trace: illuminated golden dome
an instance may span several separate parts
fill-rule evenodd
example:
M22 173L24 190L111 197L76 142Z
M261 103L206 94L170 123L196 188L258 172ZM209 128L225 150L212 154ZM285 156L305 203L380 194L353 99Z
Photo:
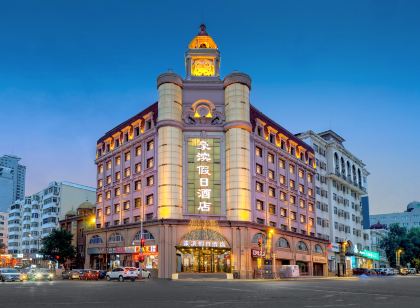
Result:
M197 36L194 37L191 41L189 45L189 49L198 49L202 48L209 49L218 49L218 48L212 37L208 35L206 31L206 27L203 23L201 26L200 24L200 31Z

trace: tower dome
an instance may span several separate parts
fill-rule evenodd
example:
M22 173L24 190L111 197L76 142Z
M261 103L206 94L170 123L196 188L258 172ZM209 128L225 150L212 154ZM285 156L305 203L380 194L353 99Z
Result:
M207 34L206 30L206 26L203 24L201 24L199 33L193 38L189 44L189 49L218 49L218 48L212 37Z

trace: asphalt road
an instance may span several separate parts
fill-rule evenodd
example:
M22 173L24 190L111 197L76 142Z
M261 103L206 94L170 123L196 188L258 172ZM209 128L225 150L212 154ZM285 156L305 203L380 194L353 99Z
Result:
M284 281L227 281L223 280L215 281L192 280L186 281L148 280L136 282L75 281L29 282L21 283L0 283L0 308L26 307L24 308L52 307L183 307L251 307L255 308L272 307L305 307L309 308L318 307L420 307L420 276L409 276L407 277L384 277L357 279L335 279Z

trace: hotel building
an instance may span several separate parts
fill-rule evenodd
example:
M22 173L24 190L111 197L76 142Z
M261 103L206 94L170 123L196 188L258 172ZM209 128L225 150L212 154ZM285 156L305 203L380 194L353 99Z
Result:
M97 229L88 233L85 267L105 269L117 266L139 266L139 258L145 257L144 266L154 270L159 278L169 278L193 272L234 274L242 278L252 278L263 266L276 274L283 265L298 265L302 275L325 275L327 271L327 240L316 238L315 223L315 154L311 147L265 115L250 103L251 78L243 73L235 72L220 78L220 55L218 47L203 24L198 35L192 39L185 55L186 75L184 79L171 71L157 77L158 101L108 132L97 141L97 192L96 209ZM145 246L140 254L140 238L145 239Z
M343 146L344 139L333 131L329 130L318 134L313 131L309 131L296 135L314 148L317 170L315 178L316 212L316 229L317 237L323 238L331 242L328 249L329 271L335 274L345 270L348 274L354 267L372 267L374 259L365 258L370 255L369 230L364 230L363 223L362 196L367 195L367 178L369 174L364 163ZM344 248L345 254L340 253Z

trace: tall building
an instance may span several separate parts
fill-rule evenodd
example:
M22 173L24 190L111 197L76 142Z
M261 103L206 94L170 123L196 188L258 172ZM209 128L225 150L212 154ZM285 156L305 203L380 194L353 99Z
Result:
M392 224L397 224L402 227L409 229L414 228L420 228L420 202L416 201L412 201L407 206L407 210L403 212L396 213L380 214L370 215L370 221L374 224L379 223L387 226L388 228Z
M369 217L370 211L369 202L369 198L367 195L361 197L361 201L363 222L363 228L366 229L370 229L371 224L370 221L370 215Z
M264 259L271 271L277 272L281 265L297 264L302 275L326 275L326 251L327 241L316 237L314 204L315 200L315 156L312 148L250 104L251 78L244 73L234 72L221 79L220 74L220 53L217 45L202 24L199 34L190 41L185 57L186 75L184 79L172 72L164 73L157 78L158 101L108 132L97 141L97 196L96 205L97 229L88 233L86 267L105 269L116 266L138 266L141 259L145 258L144 266L157 272L158 277L168 278L193 272L213 273L218 272L238 275L242 278L251 278L262 269ZM146 239L143 253L139 254L140 238ZM144 229L141 234L140 221L144 221Z
M346 140L333 131L329 130L319 133L309 131L296 135L313 147L315 152L317 171L315 184L316 198L316 228L317 236L331 241L328 257L329 261L329 270L336 273L340 270L349 270L353 267L372 267L373 260L365 257L366 253L361 252L370 250L369 231L363 231L363 218L361 202L362 196L367 195L367 178L369 174L364 163L344 147L343 142ZM345 261L340 251L344 249L346 253Z
M4 167L0 167L0 211L7 211L8 208L13 201L14 201L13 196L13 170L10 168Z
M13 192L12 201L24 199L25 195L25 183L26 167L18 163L22 159L16 156L10 155L3 155L0 159L0 167L4 167L12 169L13 179Z
M78 207L84 201L95 202L96 195L94 188L69 182L64 181L62 182L52 182L43 190L35 194L26 197L22 200L15 201L10 207L9 216L9 230L8 249L10 253L15 254L23 255L24 258L36 258L41 246L41 240L55 229L59 227L59 220L64 218L67 212Z
M8 239L7 241L8 235L8 215L10 215L6 212L0 212L0 254L4 252L7 252L7 245Z
M387 258L386 253L380 246L382 240L388 236L388 232L387 226L379 223L377 223L369 227L370 228L371 250L376 253L372 255L375 257L374 264L374 268L386 268L390 267L389 262Z

